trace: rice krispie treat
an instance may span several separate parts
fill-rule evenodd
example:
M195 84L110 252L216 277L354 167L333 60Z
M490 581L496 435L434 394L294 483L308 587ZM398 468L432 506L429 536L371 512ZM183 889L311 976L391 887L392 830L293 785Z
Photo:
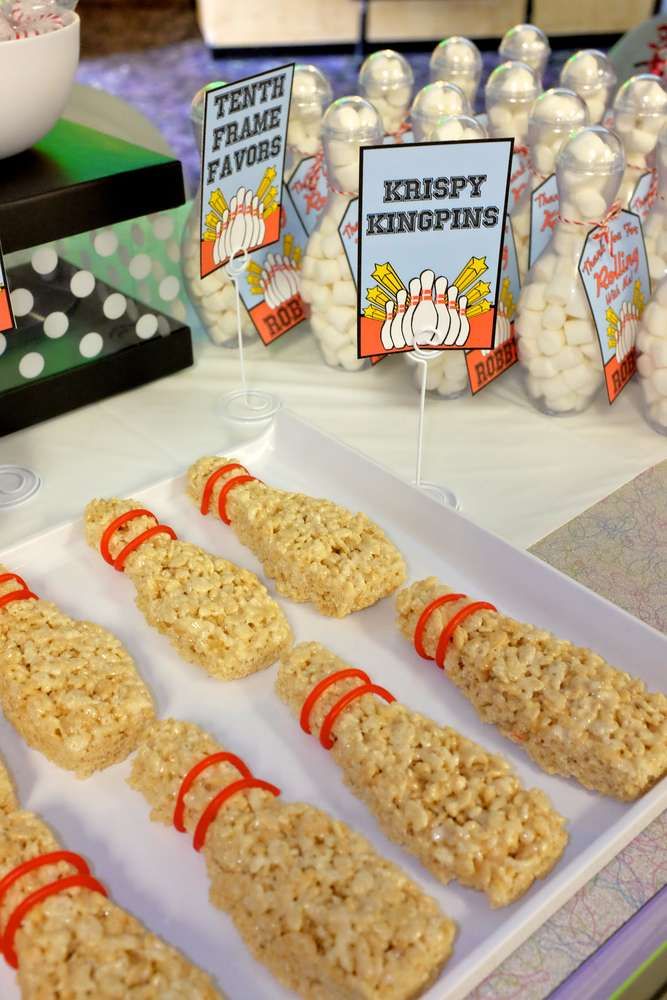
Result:
M419 653L444 665L444 671L473 704L483 721L497 725L503 734L520 745L546 772L575 778L587 788L624 800L632 800L652 786L667 770L667 696L648 692L643 682L609 665L602 657L532 625L520 623L487 606L474 608L467 616L456 617L472 602L464 594L426 611L433 602L452 594L451 589L432 577L411 585L397 595L398 629L416 645Z
M36 598L20 578L0 566L0 647L2 651L2 668L0 672L0 704L5 715L28 744L42 753L54 763L84 778L123 759L135 748L146 725L154 719L152 698L127 651L115 636L97 624L72 619L49 601Z
M34 813L13 811L0 817L0 921L6 960L18 967L17 977L23 1000L157 1000L225 1000L207 974L191 963L178 951L151 933L135 918L106 898L99 889L74 884L36 902L23 914L11 942L11 920L21 916L19 908L29 896L47 886L87 872L85 862L78 855L62 860L55 859L25 872L15 872L20 866L38 857L60 851L60 846L49 828Z
M137 592L136 603L148 622L166 636L184 659L201 666L212 676L225 680L241 678L270 666L292 643L292 632L283 612L254 574L193 544L178 540L170 527L157 524L157 518L133 500L95 499L86 506L85 530L87 542L116 568L124 571L134 584Z
M544 877L560 857L568 840L563 820L539 789L525 790L505 759L491 754L449 727L444 727L394 701L387 703L384 688L352 698L336 719L330 742L326 741L332 707L369 679L316 642L296 646L281 662L276 685L277 693L308 730L328 746L348 785L375 815L384 833L415 856L444 884L455 878L460 884L485 892L492 907L504 906L520 897L537 878ZM340 671L349 672L327 685L323 683Z
M381 529L362 513L354 513L332 502L270 487L248 475L236 460L219 457L203 457L188 470L188 492L203 513L210 513L230 524L240 541L251 549L262 563L266 575L275 580L279 593L298 602L312 602L323 615L341 617L372 605L395 590L405 579L406 572L403 558Z
M3 761L0 759L0 818L1 818L18 809L18 803L10 776Z
M203 851L211 881L211 902L230 915L253 956L267 966L280 982L309 1000L357 1000L414 998L433 981L451 952L456 925L439 911L438 906L395 865L381 858L366 839L319 809L306 804L282 802L273 786L243 788L228 797L198 841L202 821L217 798L249 772L241 760L212 761L206 769L193 773L193 767L223 750L217 742L194 724L165 719L153 725L135 759L129 783L150 802L152 819L195 833L195 846Z

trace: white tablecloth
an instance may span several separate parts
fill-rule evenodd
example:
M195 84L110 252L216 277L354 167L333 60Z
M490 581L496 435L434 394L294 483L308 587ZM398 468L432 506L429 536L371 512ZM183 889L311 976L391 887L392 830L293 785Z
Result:
M612 408L600 397L588 411L570 418L550 418L537 413L524 396L516 369L474 398L465 397L455 401L427 400L423 478L453 487L462 502L463 513L520 546L527 547L667 455L667 439L652 432L641 418L639 386L630 385ZM0 439L0 462L31 466L44 481L38 495L20 507L0 514L0 549L66 520L77 519L92 496L129 495L141 486L181 472L193 459L207 452L228 450L238 435L257 432L225 423L219 403L224 393L239 386L236 354L199 340L195 368ZM311 336L304 330L287 335L268 349L256 344L247 353L250 382L278 393L293 411L410 480L414 475L418 398L406 360L392 357L372 370L348 374L326 368Z

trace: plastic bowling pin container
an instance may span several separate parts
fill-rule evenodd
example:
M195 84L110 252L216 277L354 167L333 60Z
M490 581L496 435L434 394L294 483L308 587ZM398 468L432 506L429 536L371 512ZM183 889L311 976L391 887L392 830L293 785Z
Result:
M557 157L561 147L572 130L588 125L588 113L584 101L573 92L562 88L553 88L542 93L533 104L529 119L528 132L528 143L531 172L528 185L511 213L511 218L520 275L522 281L528 268L529 238L532 192L555 172Z
M431 134L431 139L435 141L459 141L484 139L488 137L485 127L478 119L466 114L458 115L446 115L438 120Z
M499 48L499 53L504 60L518 61L530 66L535 72L539 81L541 82L551 51L547 36L540 28L531 24L519 24L508 30L501 41Z
M636 344L638 354L637 365L642 392L645 417L650 426L659 433L667 435L667 275L659 281L651 299L641 317Z
M399 141L406 122L414 85L413 72L407 60L399 53L389 49L385 49L371 54L362 64L359 74L359 84L361 93L374 106L381 118L385 133Z
M321 126L324 113L332 99L332 88L327 78L315 65L295 65L292 89L286 145L285 170L285 180L289 179L300 161L305 158L315 156L321 148Z
M627 207L642 174L653 167L655 149L659 132L665 122L667 113L667 93L658 78L650 74L641 74L630 78L619 88L613 103L613 127L622 140L625 149L626 167L619 194L622 207Z
M337 99L325 113L322 125L322 140L329 188L327 203L307 244L300 276L300 295L311 307L311 328L327 364L334 368L350 371L361 370L370 364L369 359L357 359L357 296L355 284L339 231L339 226L351 199L358 197L359 167L359 150L362 145L381 145L384 134L382 119L371 103L357 96Z
M489 135L493 138L515 137L515 148L524 146L526 141L530 111L534 102L541 92L539 78L531 67L521 62L509 61L501 64L494 69L488 78L485 89L485 103L488 120Z
M603 122L606 113L610 106L617 80L616 73L610 59L603 53L593 48L575 52L563 65L560 75L560 86L573 91L586 102L590 124L597 124Z
M200 275L200 209L202 186L200 177L189 215L183 230L181 250L185 287L190 300L209 338L217 345L232 349L238 347L238 336L236 306L236 291L223 266L202 279ZM207 90L223 85L220 81L208 85L197 92L192 102L190 115L197 147L201 149L205 96ZM240 308L242 334L244 342L253 343L259 340L247 310L241 301Z
M419 142L431 140L433 131L437 123L445 116L470 115L470 109L469 102L461 88L454 84L441 81L437 81L427 85L419 91L415 97L410 110L410 115L415 141Z
M617 135L599 125L581 129L567 140L558 155L556 172L560 203L560 216L548 245L530 270L520 295L516 323L520 363L524 370L527 394L539 410L551 416L573 414L586 408L603 385L604 379L600 348L590 310L577 265L589 230L604 220L617 196L624 168L623 149Z
M656 154L657 177L658 183L656 198L643 225L644 236L647 253L650 277L653 287L660 280L667 271L667 123L659 133Z
M482 68L482 59L479 49L470 39L460 36L451 36L440 42L434 49L430 59L430 82L441 81L457 85L464 93L472 110L474 109Z

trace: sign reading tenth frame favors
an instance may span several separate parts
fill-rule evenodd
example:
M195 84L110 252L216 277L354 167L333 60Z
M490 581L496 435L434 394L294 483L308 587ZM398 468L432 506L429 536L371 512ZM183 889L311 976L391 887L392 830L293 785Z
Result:
M206 92L202 148L202 191L200 211L200 273L202 278L224 265L236 255L273 244L279 239L285 145L294 66L286 65L237 82L210 89Z
M501 261L513 143L511 139L483 140L362 147L359 210L358 352L359 358L411 350L414 344L435 349L487 349L493 346L501 280Z

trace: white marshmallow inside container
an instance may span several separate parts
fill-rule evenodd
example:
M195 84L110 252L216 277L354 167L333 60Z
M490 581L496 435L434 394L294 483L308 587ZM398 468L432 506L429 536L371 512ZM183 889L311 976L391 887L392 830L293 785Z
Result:
M586 49L577 52L570 56L561 69L560 78L560 86L573 91L586 102L590 124L597 124L602 122L609 107L616 84L617 78L612 62L606 54L594 49Z
M457 85L465 94L471 109L474 109L482 68L482 59L480 51L470 39L460 36L450 36L439 43L432 52L429 65L431 82L441 81Z
M658 135L666 119L667 111L667 93L658 78L650 74L640 74L629 78L619 89L613 103L613 127L623 142L626 158L626 168L618 196L621 207L627 207L642 174L652 168Z
M579 259L588 232L603 219L616 197L624 169L623 149L617 135L601 126L590 126L578 130L563 145L557 159L556 171L560 202L560 217L549 244L530 270L520 295L516 325L520 363L524 369L527 394L539 410L550 415L564 415L579 412L589 405L604 383L601 353L589 305L578 270Z
M311 307L310 324L326 363L332 367L352 371L360 370L370 364L369 359L357 359L357 297L355 284L339 231L339 225L351 200L358 196L359 168L359 151L362 145L378 145L382 143L384 129L380 116L371 103L357 96L337 99L325 113L322 125L322 138L329 188L327 203L307 244L300 276L300 295Z
M238 345L238 334L236 310L236 294L234 285L223 267L211 273L203 280L200 276L200 223L201 179L194 198L191 210L183 230L181 253L185 287L191 302L210 339L219 346L235 349ZM207 91L224 85L220 80L207 85L199 90L192 101L190 115L197 146L201 149L205 98ZM241 301L240 307L242 339L249 344L259 341L245 305Z
M667 275L660 281L642 316L636 343L638 354L637 366L642 390L645 416L650 426L659 433L667 434Z
M530 66L521 62L509 61L501 64L494 69L488 78L485 89L485 102L489 135L493 138L515 137L515 145L522 146L526 140L530 110L534 102L541 92L541 86L538 76Z
M413 72L407 60L399 53L389 49L385 49L371 54L363 63L359 72L359 84L361 93L374 107L381 117L385 133L400 141L400 133L405 124L412 97L414 82Z
M661 279L667 270L667 124L665 124L659 134L656 150L657 174L658 183L656 198L643 225L644 236L651 281L654 286L657 281Z
M446 116L455 116L470 115L471 111L468 100L460 87L455 84L441 81L437 81L423 87L414 98L410 111L410 120L412 125L415 141L419 142L433 140L433 132L438 122Z
M584 101L571 91L560 88L553 88L542 93L533 104L529 119L528 132L528 142L531 170L530 182L511 213L512 228L515 241L520 277L522 281L528 268L529 239L532 192L555 172L557 155L572 129L579 128L588 124L588 114Z
M300 161L305 158L314 156L319 152L321 145L321 127L323 115L332 99L332 88L326 76L314 65L297 64L294 71L286 145L285 169L284 174L285 180L289 179Z
M501 41L498 51L504 60L519 61L531 67L535 72L539 81L541 82L551 51L547 36L541 29L532 24L519 24L508 30Z

